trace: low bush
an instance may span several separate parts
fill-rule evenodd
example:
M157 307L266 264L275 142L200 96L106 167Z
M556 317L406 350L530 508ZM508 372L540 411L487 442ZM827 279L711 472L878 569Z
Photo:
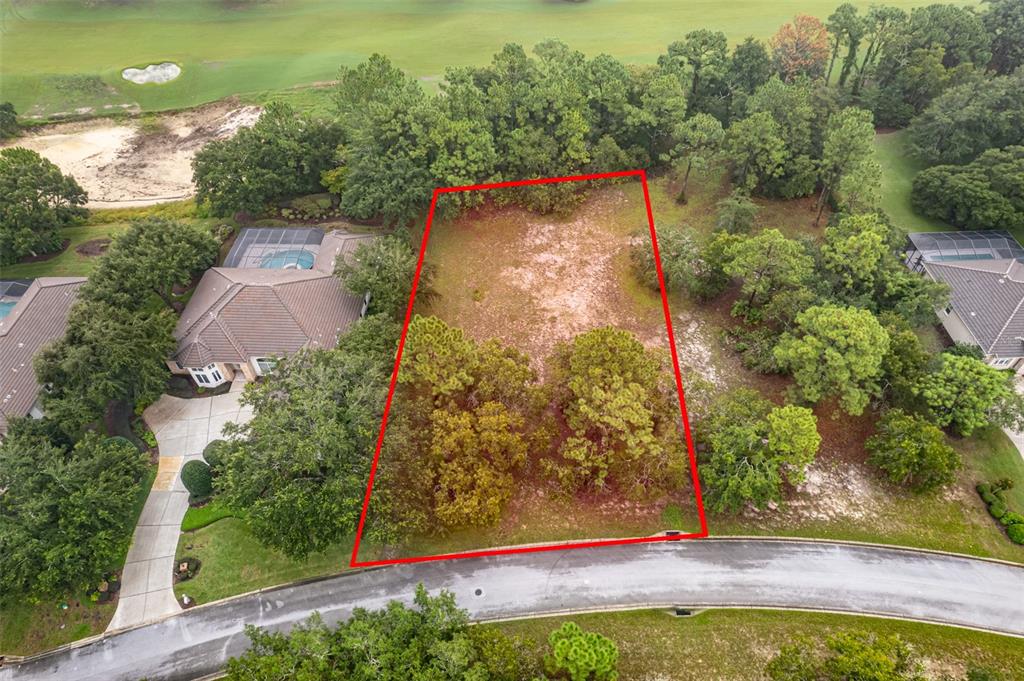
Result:
M997 498L991 491L987 491L980 494L983 501L988 505L992 504L999 500Z
M175 560L174 571L174 579L179 582L188 580L195 576L201 567L201 561L193 557L183 557Z
M215 476L219 471L219 469L222 465L225 452L228 445L226 440L217 439L209 442L203 450L203 456L209 466L213 470L211 471Z
M199 460L193 460L185 463L182 469L181 474L182 482L191 495L190 501L196 501L208 498L212 492L212 476L210 470L210 466L204 462Z
M1024 544L1024 524L1014 524L1007 527L1007 533L1012 542L1018 544Z
M1024 524L1024 515L1011 511L1009 511L998 520L1005 526L1009 526L1019 524Z
M988 505L988 510L991 516L997 519L1000 519L1007 514L1008 510L1006 505L1002 502L998 500Z
M991 494L991 485L987 483L980 483L976 485L976 490L981 497L984 498L984 494Z

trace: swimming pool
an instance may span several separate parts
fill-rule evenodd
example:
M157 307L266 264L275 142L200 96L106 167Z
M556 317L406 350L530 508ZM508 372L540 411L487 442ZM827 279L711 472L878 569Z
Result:
M315 261L315 255L307 250L298 249L268 253L263 256L260 262L260 268L277 269L311 269Z
M7 316L16 304L16 301L12 302L0 302L0 319L1 319Z

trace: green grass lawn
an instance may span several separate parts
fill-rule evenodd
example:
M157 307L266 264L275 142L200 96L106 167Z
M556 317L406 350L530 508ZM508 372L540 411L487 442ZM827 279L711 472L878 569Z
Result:
M905 130L875 135L875 159L882 167L881 184L881 207L899 228L907 232L947 231L957 229L943 222L921 216L914 211L911 204L911 190L914 176L925 167L910 156L907 147Z
M177 557L196 557L202 564L199 572L193 579L175 585L175 594L180 599L183 593L200 603L205 603L232 595L315 576L331 574L347 569L352 545L348 543L337 546L322 554L317 554L304 561L292 561L279 552L262 547L248 530L242 520L235 518L224 518L196 531L184 532L179 539Z
M0 608L0 654L29 655L54 648L63 644L102 633L110 622L116 607L116 603L92 603L85 593L66 596L63 600L46 600L36 603L25 600L12 602ZM150 465L143 479L134 506L131 525L133 529L141 512L157 474L157 465ZM122 565L129 549L127 545L118 563ZM69 606L66 610L60 608L62 601Z
M62 252L47 260L2 266L1 277L11 279L28 279L46 276L88 276L98 261L98 257L83 255L77 252L77 248L88 241L114 237L128 229L131 220L146 217L157 217L200 222L209 226L227 221L222 219L196 218L195 201L187 200L137 208L107 209L92 210L84 223L63 229L61 233L63 238L71 240L68 247Z
M455 3L408 0L290 0L286 2L211 2L207 0L179 0L169 3L99 3L76 0L54 0L49 2L0 4L4 35L0 58L3 99L12 101L21 113L42 116L89 106L97 112L114 111L120 104L137 103L145 111L188 107L234 94L278 89L335 78L339 66L356 64L376 51L387 55L412 75L433 82L448 66L485 64L506 41L529 46L555 36L591 55L606 52L630 62L652 63L668 44L698 27L724 31L733 43L751 35L766 39L798 12L826 18L839 4L837 0L792 0L776 3L748 0L731 2L659 0L594 0L585 3L533 0L471 0ZM184 73L171 83L135 85L120 78L121 69L169 60L181 64ZM928 0L891 0L904 9L928 4ZM859 0L855 4L866 9L871 2Z
M819 640L837 631L859 630L884 635L896 634L911 644L918 655L926 661L934 679L941 673L954 673L961 679L966 666L975 665L1001 672L1006 680L1024 678L1024 658L1021 641L1015 638L943 626L847 615L763 610L709 610L687 618L678 618L658 609L615 613L597 613L565 617L532 619L489 625L523 637L545 650L549 633L569 619L585 629L599 632L615 641L619 650L619 678L673 681L703 681L707 679L728 679L732 681L761 681L764 666L779 649L800 635Z

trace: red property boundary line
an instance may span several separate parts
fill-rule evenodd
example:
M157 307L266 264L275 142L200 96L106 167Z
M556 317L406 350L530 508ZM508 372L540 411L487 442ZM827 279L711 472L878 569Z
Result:
M637 544L700 538L709 536L691 431L686 406L674 335L658 245L646 173L643 169L634 170L461 186L434 188L402 331L399 342L378 438L372 463L349 567L367 567L502 555L576 549L604 546ZM558 543L502 549L492 549L371 561L358 561L358 554L365 525L372 491L405 342L438 199L443 194L578 181L601 180L628 177L639 177L642 187L655 264L678 396L700 524L700 531L669 536L641 537L586 542Z

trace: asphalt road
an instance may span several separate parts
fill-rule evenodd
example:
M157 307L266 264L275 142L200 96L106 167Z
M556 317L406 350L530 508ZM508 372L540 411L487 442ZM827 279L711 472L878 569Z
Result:
M89 681L194 679L215 672L247 646L244 624L285 629L318 610L329 623L348 616L354 607L376 608L395 598L408 601L420 581L433 593L442 588L452 591L476 621L548 614L568 611L653 606L737 606L815 609L893 616L977 628L1024 636L1024 567L946 555L852 545L768 540L695 540L677 542L584 549L395 566L347 574L307 584L281 588L189 610L161 622L105 636L101 640L0 669L0 681L51 679Z

